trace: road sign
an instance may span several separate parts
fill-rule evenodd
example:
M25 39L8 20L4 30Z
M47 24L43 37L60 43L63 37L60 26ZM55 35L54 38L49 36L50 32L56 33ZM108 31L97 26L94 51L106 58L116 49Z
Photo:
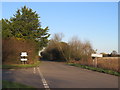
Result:
M92 57L103 57L103 55L101 54L91 54Z
M96 68L97 66L97 62L98 58L103 57L103 55L101 54L91 54L91 56L93 59L93 64Z
M21 57L24 56L28 56L27 53L28 52L21 52Z
M21 61L27 61L27 58L23 59L25 58L21 58Z
M21 58L21 62L23 62L25 64L27 61L27 55L28 57L27 52L21 52L21 56L20 54Z

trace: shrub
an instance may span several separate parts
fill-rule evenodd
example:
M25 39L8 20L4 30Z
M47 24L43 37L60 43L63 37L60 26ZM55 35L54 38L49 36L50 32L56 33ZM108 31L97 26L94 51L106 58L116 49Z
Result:
M27 52L28 54L28 62L26 63L30 64L34 63L36 60L35 59L37 54L36 49L36 43L33 41L21 39L13 38L6 38L8 39L3 39L2 42L2 58L3 64L20 64L21 63L20 58L21 58L20 55L21 52Z

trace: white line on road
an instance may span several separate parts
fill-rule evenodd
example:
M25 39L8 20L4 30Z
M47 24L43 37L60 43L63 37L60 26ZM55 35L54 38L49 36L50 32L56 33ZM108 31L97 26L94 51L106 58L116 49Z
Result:
M40 67L37 67L39 74L42 79L42 81L44 88L46 88L47 90L51 90L50 89L44 77L39 68Z
M34 66L33 72L35 75L36 71L35 67Z

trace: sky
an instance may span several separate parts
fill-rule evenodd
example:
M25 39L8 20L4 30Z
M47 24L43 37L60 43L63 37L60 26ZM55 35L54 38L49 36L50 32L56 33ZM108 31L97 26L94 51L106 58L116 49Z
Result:
M49 32L51 35L50 39L54 33L63 33L64 35L63 41L68 42L73 36L77 36L81 41L89 40L91 43L93 47L93 48L99 50L96 52L100 53L103 52L107 53L111 53L114 50L118 51L118 3L116 2L2 2L2 18L4 18L8 19L14 15L12 14L15 14L17 10L25 5L30 8L31 8L38 13L40 17L40 21L43 28L45 28L47 25L49 28Z

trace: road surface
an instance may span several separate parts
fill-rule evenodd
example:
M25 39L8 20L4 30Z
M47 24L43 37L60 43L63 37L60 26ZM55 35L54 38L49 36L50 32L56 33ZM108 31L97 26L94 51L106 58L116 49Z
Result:
M113 75L110 75L93 71L88 70L80 68L81 67L76 67L67 65L63 63L58 62L46 61L42 61L42 62L39 67L30 68L26 69L17 69L5 70L4 68L2 75L3 75L2 79L5 80L13 81L38 88L118 88L118 77Z

